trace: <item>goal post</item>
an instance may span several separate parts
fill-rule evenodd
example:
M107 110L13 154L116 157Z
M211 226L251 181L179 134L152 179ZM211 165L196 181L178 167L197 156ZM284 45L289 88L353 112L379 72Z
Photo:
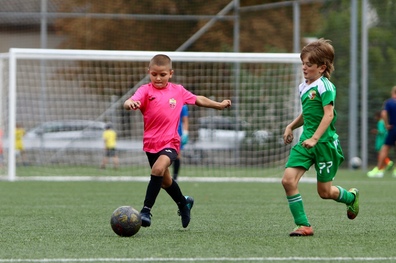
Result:
M8 66L8 53L0 53L0 176L4 176L5 175L7 171L5 166L5 162L4 158L5 158L4 140L4 136L5 120L6 113L4 110L7 104L6 104L8 96L6 94L6 90L8 90L8 69L7 72ZM10 171L9 175L10 174L14 174L16 172Z
M284 146L281 141L284 127L299 113L297 86L301 80L300 59L297 53L228 53L194 52L141 51L62 50L58 49L29 49L11 48L9 53L0 57L2 66L1 91L2 97L0 107L1 118L0 127L4 132L4 164L7 168L7 178L11 181L26 177L119 175L124 176L147 176L148 163L142 148L143 118L139 112L126 112L121 105L142 84L148 82L147 67L150 60L156 54L166 54L172 59L174 72L172 82L179 83L195 94L209 97L216 100L231 99L234 105L223 112L189 105L190 139L182 153L182 167L179 176L236 176L240 173L257 176L277 175L285 163L290 146ZM106 169L99 170L104 154L104 147L101 135L104 125L110 122L117 132L117 150L120 166L115 170L109 157ZM16 126L21 126L25 132L23 137L24 151L16 148Z

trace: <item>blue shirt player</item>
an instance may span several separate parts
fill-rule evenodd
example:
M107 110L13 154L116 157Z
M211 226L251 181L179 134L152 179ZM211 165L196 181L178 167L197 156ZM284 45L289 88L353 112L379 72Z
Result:
M178 176L180 168L181 152L184 148L184 145L188 143L189 138L188 133L188 117L189 113L187 105L184 105L181 112L179 124L178 128L178 132L181 138L181 144L179 154L177 158L173 163L173 179L176 180Z
M396 86L394 86L391 91L391 97L385 101L383 109L381 113L383 119L388 132L385 142L381 148L379 154L377 166L379 170L376 174L369 177L383 177L383 172L385 165L385 160L389 153L390 148L395 146L396 140ZM393 172L393 176L396 177L396 168Z

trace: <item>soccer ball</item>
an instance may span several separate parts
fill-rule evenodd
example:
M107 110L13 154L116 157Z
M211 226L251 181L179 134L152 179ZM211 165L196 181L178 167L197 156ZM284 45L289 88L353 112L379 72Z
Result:
M134 235L138 232L141 227L142 222L140 214L137 210L130 206L121 206L114 211L111 217L110 223L113 230L117 235L124 237L129 237Z
M350 160L350 164L353 169L359 169L361 167L362 161L359 157L354 157Z

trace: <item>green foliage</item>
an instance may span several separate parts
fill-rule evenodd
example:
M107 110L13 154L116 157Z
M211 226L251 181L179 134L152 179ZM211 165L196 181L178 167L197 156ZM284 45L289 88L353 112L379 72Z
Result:
M98 16L90 16L57 18L54 29L57 33L65 37L61 48L86 49L113 50L149 50L174 51L209 22L211 18L230 4L229 0L208 1L204 2L197 0L184 1L177 0L155 1L120 0L112 1L100 0L92 1L71 0L59 2L59 12L80 12L96 14ZM239 40L241 52L291 52L293 47L292 39L293 33L293 10L291 4L268 9L258 9L254 11L243 11L243 8L262 5L266 6L280 1L274 0L245 0L240 2L240 33ZM214 24L198 39L188 47L187 51L233 52L234 38L234 9L226 13L226 19L216 19ZM305 4L301 6L301 12L313 14L306 17L302 15L301 29L308 34L314 31L321 24L320 15L315 11L320 4ZM190 16L188 20L181 19L181 15ZM104 18L99 15L108 15ZM156 17L150 17L146 15L153 15ZM174 16L173 20L168 16Z
M390 29L391 28L395 26L396 22L395 11L396 13L396 5L395 1L391 0L384 0L380 1L374 0L369 0L369 3L371 7L375 10L376 10L376 22L377 26Z
M384 100L390 97L390 90L396 84L394 77L396 73L396 44L394 36L394 29L396 26L395 12L396 6L394 1L390 0L386 0L382 1L370 1L370 5L374 8L376 16L369 30L369 98L368 102L369 112L375 112L381 109L383 104ZM372 117L371 122L372 127L375 127L375 123ZM373 160L376 160L376 156L374 156Z
M394 1L388 0L382 1L370 1L370 14L367 18L370 23L369 27L368 58L369 63L368 68L369 74L368 78L369 96L368 102L369 122L370 127L375 128L375 122L370 114L380 110L385 99L389 98L390 90L395 84L394 77L396 70L396 63L395 59L396 45L393 32L396 25L394 14L395 5ZM347 0L327 1L321 10L326 22L317 32L316 37L324 37L332 40L336 52L335 69L331 79L337 87L337 100L336 109L338 113L337 129L345 152L349 151L347 142L349 129L348 124L349 101L350 71L350 27L351 1ZM361 85L361 67L360 63L361 59L361 1L358 1L358 12L359 16L358 29L358 88L360 91ZM373 150L371 158L376 162L376 154ZM362 94L359 92L358 102ZM360 113L357 118L361 118ZM374 141L374 137L369 139Z

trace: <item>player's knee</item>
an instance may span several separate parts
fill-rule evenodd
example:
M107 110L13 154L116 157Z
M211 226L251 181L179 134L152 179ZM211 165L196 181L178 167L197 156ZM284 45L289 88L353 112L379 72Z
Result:
M281 183L285 190L287 190L295 187L295 180L292 180L292 178L284 176L281 181Z
M163 176L165 172L165 169L159 166L153 166L151 172L152 175L157 176Z

